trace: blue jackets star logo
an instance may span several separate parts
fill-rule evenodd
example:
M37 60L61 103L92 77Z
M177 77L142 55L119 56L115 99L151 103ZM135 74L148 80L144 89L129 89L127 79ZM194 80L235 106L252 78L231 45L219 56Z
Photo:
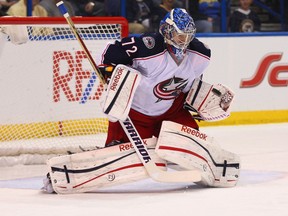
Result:
M153 89L153 91L154 95L159 99L155 102L158 102L162 100L168 100L175 99L182 91L187 85L188 84L188 80L183 80L182 78L174 77L173 78L165 80L165 81L158 83Z

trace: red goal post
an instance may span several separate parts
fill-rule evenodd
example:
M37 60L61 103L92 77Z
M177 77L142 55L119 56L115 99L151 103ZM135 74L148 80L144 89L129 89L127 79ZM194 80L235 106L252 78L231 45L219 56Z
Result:
M0 32L0 100L0 166L19 164L41 164L54 155L65 154L69 151L75 152L79 150L79 146L86 148L92 148L96 146L103 146L106 138L107 120L100 109L100 104L103 88L98 79L91 90L87 103L81 105L80 101L87 86L93 70L80 46L64 18L60 17L49 17L45 18L35 17L0 17L0 28L19 25L26 27L30 39L24 44L18 45L12 44L9 35ZM72 19L80 35L96 63L100 62L102 52L108 44L128 35L128 24L126 19L122 17L73 17Z
M0 17L0 25L42 25L40 24L64 25L68 27L67 21L62 17ZM112 24L110 25L116 24L120 25L121 31L121 36L124 37L128 36L129 32L128 27L128 22L126 18L122 17L72 17L72 19L75 24L75 25L80 24Z

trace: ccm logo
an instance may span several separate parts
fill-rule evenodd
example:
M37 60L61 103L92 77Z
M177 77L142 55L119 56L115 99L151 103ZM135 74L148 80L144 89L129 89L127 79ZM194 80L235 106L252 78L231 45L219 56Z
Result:
M266 73L268 72L268 81L271 86L278 87L288 86L288 77L285 79L281 79L279 78L279 74L285 72L288 74L288 64L284 64L278 63L279 64L274 64L274 66L270 67L273 62L281 60L283 53L274 53L268 55L263 58L257 68L256 72L252 78L242 80L240 86L242 88L254 87L258 85L262 82L264 78Z

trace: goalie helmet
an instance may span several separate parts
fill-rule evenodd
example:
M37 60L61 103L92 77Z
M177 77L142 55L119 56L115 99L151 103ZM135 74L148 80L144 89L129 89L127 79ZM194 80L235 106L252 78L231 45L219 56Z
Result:
M163 36L165 40L166 43L171 45L177 49L183 50L187 50L186 49L189 44L193 39L195 37L196 29L195 24L193 18L189 15L185 9L177 8L171 10L171 12L167 13L165 17L161 20L160 24L159 31Z

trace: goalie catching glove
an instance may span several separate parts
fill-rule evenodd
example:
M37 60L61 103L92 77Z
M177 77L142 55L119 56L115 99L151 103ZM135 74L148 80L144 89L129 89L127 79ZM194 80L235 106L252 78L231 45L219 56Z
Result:
M196 119L199 119L207 121L217 121L225 119L230 116L230 106L234 98L234 94L232 90L225 86L221 84L212 85L201 80L199 78L195 79L191 88L187 96L184 106L184 108L197 113Z

